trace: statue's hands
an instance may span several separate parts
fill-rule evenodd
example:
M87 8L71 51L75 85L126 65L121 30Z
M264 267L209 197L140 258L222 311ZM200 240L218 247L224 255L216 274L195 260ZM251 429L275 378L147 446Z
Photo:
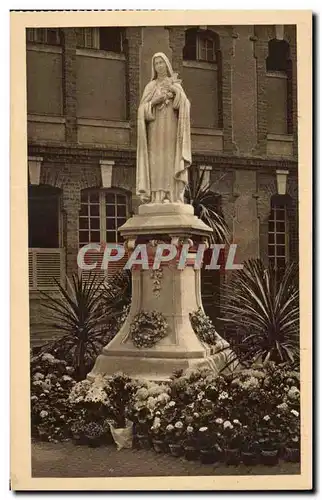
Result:
M165 102L166 97L167 96L163 94L155 97L151 100L151 104L152 106L156 106L157 105Z

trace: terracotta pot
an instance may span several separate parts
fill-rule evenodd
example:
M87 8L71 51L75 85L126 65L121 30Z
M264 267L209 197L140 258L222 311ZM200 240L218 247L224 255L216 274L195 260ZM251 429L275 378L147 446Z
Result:
M182 446L179 444L175 443L173 444L169 444L169 446L170 452L172 456L178 457L182 456L183 452Z
M255 452L241 452L241 458L242 462L246 465L254 465L258 464L258 454Z
M279 450L277 449L275 450L262 450L261 453L261 460L262 464L267 465L274 465L278 464L279 458Z
M202 449L200 451L200 459L201 463L206 464L213 464L216 460L216 455L214 451L215 450L209 449L210 450Z
M288 462L300 462L300 449L298 448L285 447L284 454L283 458Z
M148 435L146 434L138 434L136 435L138 443L140 449L149 449L151 446L150 439Z
M240 462L240 450L238 449L226 449L225 452L225 463L228 465L238 465Z
M184 455L186 459L190 461L199 460L199 458L200 454L198 449L192 446L185 446L184 451Z

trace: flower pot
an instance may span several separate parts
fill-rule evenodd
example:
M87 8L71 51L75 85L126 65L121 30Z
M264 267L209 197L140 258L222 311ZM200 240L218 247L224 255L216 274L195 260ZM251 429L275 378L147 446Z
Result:
M102 438L100 437L98 438L87 438L88 445L92 448L96 448L100 446L101 446L102 442Z
M154 439L152 441L153 447L156 453L164 453L165 451L165 444L162 440Z
M201 449L200 452L200 460L202 464L212 464L215 462L215 458L216 459L214 450Z
M258 456L256 452L241 452L241 456L242 462L246 465L251 466L249 465L254 465L258 464Z
M279 458L278 450L277 449L275 450L262 450L261 453L261 461L263 465L274 465L278 464Z
M300 462L300 449L298 448L285 447L284 454L283 458L284 458L285 461L290 462Z
M238 465L240 462L240 450L238 449L226 449L225 452L225 463L228 465Z
M192 446L186 446L184 449L184 454L185 458L189 461L192 461L199 460L199 450L196 448Z
M179 457L182 456L183 452L182 446L179 444L175 443L173 444L169 444L169 447L171 455L175 457Z
M136 436L138 444L139 449L150 449L151 445L149 437L147 434L137 434Z

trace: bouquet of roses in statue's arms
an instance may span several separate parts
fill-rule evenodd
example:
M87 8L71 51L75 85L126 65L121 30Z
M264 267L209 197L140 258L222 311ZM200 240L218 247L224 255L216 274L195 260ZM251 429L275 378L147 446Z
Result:
M160 108L161 110L163 106L167 106L167 105L170 101L170 100L174 98L176 93L175 84L181 84L182 80L178 79L178 73L174 73L171 77L167 77L162 83L162 91L164 94L166 98L163 104L161 104Z

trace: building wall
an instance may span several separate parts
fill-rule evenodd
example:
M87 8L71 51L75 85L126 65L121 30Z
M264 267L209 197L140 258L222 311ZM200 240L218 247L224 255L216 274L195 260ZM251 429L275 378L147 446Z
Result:
M191 103L193 165L210 166L214 190L221 195L222 210L232 234L232 241L238 244L237 262L253 257L261 257L267 264L268 226L271 198L277 192L276 169L287 168L289 172L288 191L293 200L290 211L290 259L298 260L297 211L297 125L296 80L296 35L294 26L286 26L283 34L290 45L293 73L291 92L292 108L287 105L285 78L265 72L268 41L276 36L275 26L212 26L207 28L218 34L220 45L219 63L215 68L203 63L191 63L183 60L182 51L184 45L185 27L130 27L126 29L126 42L123 55L115 55L87 49L77 49L75 31L71 28L63 28L62 47L51 47L27 44L28 106L28 156L39 158L41 164L40 183L62 188L62 242L66 255L64 266L67 274L77 271L76 257L78 250L78 221L81 189L92 187L102 188L101 162L112 161L111 187L129 190L131 194L131 213L136 212L139 202L135 192L135 165L137 109L143 90L151 75L151 57L155 51L164 51L183 80L183 86ZM45 336L40 312L39 292L33 291L31 298L32 338L39 341Z

